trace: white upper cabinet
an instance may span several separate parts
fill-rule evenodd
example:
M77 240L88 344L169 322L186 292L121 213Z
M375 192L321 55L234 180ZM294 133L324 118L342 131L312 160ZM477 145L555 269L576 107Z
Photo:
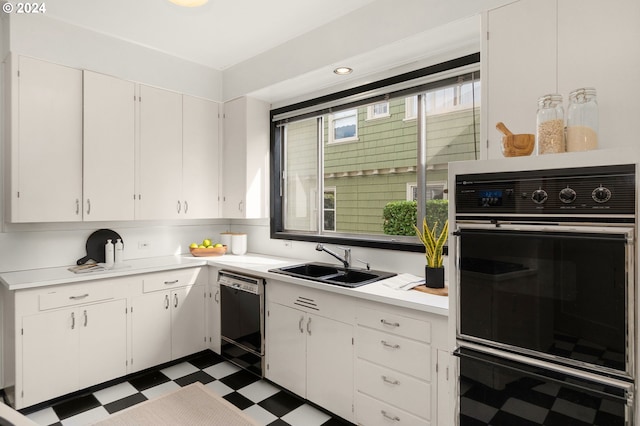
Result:
M134 220L134 205L135 141L135 83L88 71L84 71L84 106L83 199L83 217L85 221Z
M184 213L187 218L214 218L219 216L219 191L220 157L219 134L219 104L208 100L183 95L183 135L182 158L182 198L184 205Z
M82 71L26 57L14 57L11 69L11 107L9 155L11 172L10 217L11 222L65 222L82 220L81 204L82 198Z
M224 218L264 218L269 217L269 149L270 133L269 115L270 108L269 104L255 99L243 97L224 104L224 129L222 190L223 214Z
M182 96L178 93L148 86L140 85L140 110L139 117L140 143L138 169L139 186L136 215L137 219L153 220L162 219L178 219L183 210L181 197L182 181Z
M218 218L218 184L219 162L218 127L219 120L217 103L196 98L157 88L140 85L140 143L138 169L139 188L137 202L136 219L152 220L192 218Z
M599 110L599 148L612 148L628 146L636 142L628 136L627 128L640 114L640 105L631 94L640 93L640 82L636 77L640 62L640 43L630 43L625 41L640 39L640 3L636 0L619 0L614 8L599 0L521 0L487 12L484 24L486 37L483 43L483 112L486 137L489 141L488 158L503 158L500 151L501 135L494 127L501 120L515 133L536 133L537 98L546 94L559 92L563 97L566 117L569 92L582 87L594 87L597 91Z

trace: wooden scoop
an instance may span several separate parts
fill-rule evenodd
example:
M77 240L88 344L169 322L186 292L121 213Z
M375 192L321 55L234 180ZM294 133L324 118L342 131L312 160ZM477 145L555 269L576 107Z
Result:
M496 125L496 129L503 133L506 136L513 136L513 134L502 122L498 122Z

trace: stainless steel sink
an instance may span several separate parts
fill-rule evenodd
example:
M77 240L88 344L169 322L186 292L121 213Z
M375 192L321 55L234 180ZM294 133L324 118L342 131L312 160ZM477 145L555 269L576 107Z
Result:
M347 287L357 287L391 277L397 275L396 273L354 268L345 268L334 265L316 262L302 264L272 269L269 271L299 278L307 279L323 283Z

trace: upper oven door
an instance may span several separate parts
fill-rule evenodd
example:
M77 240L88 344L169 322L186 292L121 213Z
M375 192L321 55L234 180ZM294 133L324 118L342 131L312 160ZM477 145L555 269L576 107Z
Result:
M605 227L542 225L482 224L460 224L455 233L457 237L457 328L458 338L592 369L604 369L625 377L633 374L633 348L626 343L633 341L634 296L633 273L634 262L633 247L634 229L630 227Z

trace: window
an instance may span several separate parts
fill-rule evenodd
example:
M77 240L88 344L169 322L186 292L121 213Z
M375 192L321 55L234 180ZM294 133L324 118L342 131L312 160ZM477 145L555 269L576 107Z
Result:
M471 55L452 63L446 73L440 68L436 77L427 68L419 78L413 73L406 80L394 81L393 90L388 89L389 82L371 83L380 86L372 89L371 85L341 93L272 111L273 132L272 147L273 158L272 179L272 237L420 251L422 247L413 233L399 235L385 226L387 207L399 203L415 211L416 223L421 223L423 217L446 221L448 205L446 187L449 161L477 159L479 152L479 89L479 55Z
M336 217L336 187L325 187L324 191L323 216L323 231L335 231Z
M382 102L367 106L367 119L369 120L381 118L385 118L390 116L389 111L389 102Z
M358 109L352 109L329 115L329 119L331 124L330 141L334 143L341 142L348 142L357 140L358 132Z

